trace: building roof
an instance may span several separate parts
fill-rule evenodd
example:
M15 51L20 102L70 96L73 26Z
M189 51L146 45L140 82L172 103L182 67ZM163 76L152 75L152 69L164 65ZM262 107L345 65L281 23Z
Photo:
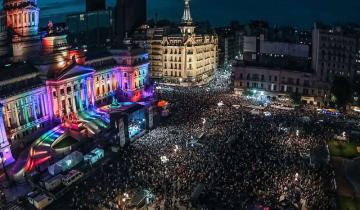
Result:
M4 81L31 74L38 73L38 69L34 66L29 63L16 63L14 64L7 64L3 66L0 66L0 81Z
M57 71L49 71L48 73L48 77L49 79L58 80L62 80L67 79L78 76L86 74L95 72L95 70L89 67L84 66L73 63L74 64L72 64L61 70Z
M310 67L310 62L306 60L302 60L302 61L290 58L286 58L277 61L273 60L261 62L242 61L238 61L233 64L233 66L240 66L247 67L245 66L264 68L272 70L281 70L294 71L306 73L314 73L314 72Z
M102 58L112 56L111 52L109 52L109 50L105 48L98 48L94 49L88 49L86 53L85 51L85 56L87 61L89 60L93 60Z
M10 83L2 86L0 86L0 96L1 98L5 98L23 93L33 89L39 88L43 86L44 86L44 84L42 80L38 77L34 77L28 79L19 81L14 83Z

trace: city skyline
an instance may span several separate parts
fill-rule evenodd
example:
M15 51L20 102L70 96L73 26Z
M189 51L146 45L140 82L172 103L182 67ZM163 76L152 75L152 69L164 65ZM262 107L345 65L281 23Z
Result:
M300 4L294 0L290 0L285 2L281 0L270 1L261 0L256 2L248 0L237 2L233 2L229 0L222 2L221 10L219 10L218 0L206 0L206 9L203 9L205 0L191 0L193 17L197 21L204 21L209 20L212 25L217 26L226 25L233 20L237 20L241 23L245 23L251 20L262 20L267 21L272 25L292 25L304 28L308 28L312 27L313 22L318 21L330 24L335 24L351 22L356 23L360 23L360 16L357 12L360 7L360 1L348 0L342 2L331 0L332 1L321 0L314 2L310 0L305 0ZM42 17L41 24L43 25L50 19L56 22L64 20L65 15L86 10L84 1L72 0L64 0L60 2L53 0L40 0L39 5L41 9ZM157 12L159 19L168 19L174 21L178 21L181 17L183 0L153 0L148 2L148 19L154 18ZM107 0L107 6L115 6L116 0ZM1 6L3 1L1 0ZM272 8L271 10L266 8Z

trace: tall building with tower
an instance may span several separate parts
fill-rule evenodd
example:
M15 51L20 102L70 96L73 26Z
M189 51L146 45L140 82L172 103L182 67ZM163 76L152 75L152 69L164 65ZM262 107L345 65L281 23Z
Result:
M106 8L106 1L104 0L86 0L86 10L87 12L94 11L105 10Z
M117 37L120 43L123 40L126 34L131 35L134 30L147 22L147 1L145 0L118 0L116 5L115 12L115 29Z
M196 28L191 16L190 7L190 0L184 0L184 12L179 27L178 33L172 33L168 34L162 33L156 33L155 36L151 37L150 43L151 75L153 79L157 79L164 82L169 83L186 86L197 85L205 83L211 78L217 66L218 60L218 36L211 34L200 34L196 33ZM164 30L155 29L155 31L160 31L164 32Z

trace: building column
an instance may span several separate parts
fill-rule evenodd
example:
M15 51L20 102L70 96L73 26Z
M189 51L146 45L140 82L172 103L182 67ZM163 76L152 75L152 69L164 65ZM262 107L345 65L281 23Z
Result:
M92 108L95 104L95 96L94 89L93 78L90 78L90 85L91 97L91 101L90 101Z
M79 107L80 111L81 111L85 110L83 109L83 105L82 101L83 103L82 95L81 84L81 80L76 82L77 88L77 97L78 95L77 100L78 105L79 103Z
M89 98L90 100L91 98L91 96L92 92L90 88L91 88L89 84L90 84L90 79L86 79L85 82L84 86L85 85L84 93L85 97L85 105L87 110L90 106Z
M44 95L42 93L40 96L39 94L38 101L38 102L40 105L41 110L42 114L41 116L42 118L46 116L47 115L46 110L45 104L43 99Z
M26 123L29 123L29 115L28 108L25 106L24 99L25 98L21 98L20 100L21 104L21 108L23 111L23 115L25 116L23 116L25 119Z
M16 123L17 127L20 127L19 113L19 109L18 104L15 100L15 102L13 102L14 104L15 109L14 107L15 114L14 119L15 121L16 119Z
M3 111L2 109L3 114L2 118L3 117L5 120L4 124L5 122L4 126L9 127L8 125L10 125L9 118L9 113L6 109L4 105Z
M37 102L35 101L38 101L33 98L32 103L32 110L35 120L37 120L37 112L36 108ZM38 95L34 95L36 96L32 96L38 98Z
M13 157L10 149L10 145L7 137L3 119L4 118L0 117L0 153L2 153L2 157L3 157L5 161L3 165L5 166L10 164L14 162L15 161ZM3 114L3 106L4 105L0 104L0 116L4 115Z
M70 107L68 99L68 92L67 91L68 87L68 83L66 83L64 91L65 95L65 106L66 114L67 116L70 112Z
M73 112L76 113L77 113L76 105L75 96L74 88L75 82L74 82L72 83L71 84L71 89L72 93L71 97L72 101Z
M62 98L60 88L61 90L61 85L60 87L56 87L57 94L58 106L58 112L59 118L62 118L63 114L62 109Z

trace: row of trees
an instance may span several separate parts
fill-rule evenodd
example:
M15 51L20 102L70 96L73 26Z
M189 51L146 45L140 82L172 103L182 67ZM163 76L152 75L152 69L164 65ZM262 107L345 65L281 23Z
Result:
M335 77L332 84L331 93L330 106L341 109L345 111L347 106L354 102L353 100L354 98L354 89L356 89L356 87L354 87L349 79L344 77Z

